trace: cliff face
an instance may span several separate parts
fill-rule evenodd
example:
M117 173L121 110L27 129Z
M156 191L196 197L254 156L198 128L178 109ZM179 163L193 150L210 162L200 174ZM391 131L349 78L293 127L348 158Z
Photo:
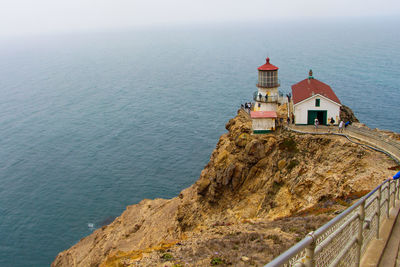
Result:
M284 132L267 135L251 135L251 123L247 115L241 109L235 118L230 120L226 126L228 133L222 135L209 161L195 184L181 192L178 197L168 200L163 199L145 200L136 205L128 206L125 212L112 223L99 229L69 249L60 253L51 266L172 266L176 264L195 266L208 265L212 262L222 264L233 264L237 266L253 264L264 264L303 237L307 233L317 228L345 208L355 199L372 189L391 174L390 168L395 165L391 160L378 152L370 151L351 143L339 136L320 136L302 135Z
M340 118L345 122L349 121L352 122L359 122L359 121L354 114L352 110L348 107L344 105L343 104L340 108Z

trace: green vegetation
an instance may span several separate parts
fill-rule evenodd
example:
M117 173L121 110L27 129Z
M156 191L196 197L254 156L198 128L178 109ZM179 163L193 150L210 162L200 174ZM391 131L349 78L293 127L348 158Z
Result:
M299 164L299 161L295 160L291 160L287 167L288 171L290 172L293 168Z
M168 253L164 253L161 257L162 259L167 260L171 260L173 258L172 254Z
M279 145L279 149L282 150L287 150L289 152L298 152L298 149L295 141L293 137L292 136L288 136L290 137L284 139Z
M282 242L279 237L280 236L272 234L270 235L269 235L265 238L273 240L274 244L281 244Z
M218 258L212 258L211 262L209 263L214 266L215 265L219 265L223 263L223 259L216 257Z

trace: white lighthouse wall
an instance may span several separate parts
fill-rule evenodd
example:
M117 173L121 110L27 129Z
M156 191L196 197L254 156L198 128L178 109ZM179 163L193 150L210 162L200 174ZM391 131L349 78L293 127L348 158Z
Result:
M254 108L255 111L277 111L277 102L271 102L273 103L267 102L269 103L260 102L256 101ZM278 88L276 87L274 88L258 88L257 98L258 100L258 94L260 93L262 94L262 98L264 101L264 98L267 93L269 97L274 97L275 100L278 101ZM260 107L257 105L260 104Z
M258 89L258 93L261 93L264 97L266 93L269 95L277 95L278 93L278 89L277 87L273 88L260 88L260 86Z
M259 102L257 101L254 106L254 111L277 111L277 103L267 103ZM260 108L259 106L258 104L260 104Z
M339 121L340 111L340 104L334 102L320 95L315 95L301 102L294 105L295 124L302 124L304 125L308 123L308 110L316 110L327 111L327 121L329 124L329 119L333 117L337 125ZM315 106L315 99L320 99L320 107Z
M273 118L253 118L252 121L252 128L254 133L264 133L268 132L276 130L275 129L275 119Z

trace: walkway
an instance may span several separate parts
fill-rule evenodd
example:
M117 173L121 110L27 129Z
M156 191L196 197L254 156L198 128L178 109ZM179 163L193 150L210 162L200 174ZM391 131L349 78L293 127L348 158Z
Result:
M400 165L400 136L398 139L390 138L389 134L375 130L370 129L360 124L356 123L346 128L343 133L338 133L338 127L320 126L319 129L315 129L314 126L302 126L290 125L286 129L300 133L328 135L339 135L345 137L350 141L386 154L389 156ZM372 241L365 252L360 266L393 266L400 267L400 217L399 213L400 207L400 203L397 203L392 211L389 218L385 220L381 228L380 234L380 238Z
M344 129L343 133L338 133L338 126L320 126L317 130L311 125L292 125L286 126L289 130L301 133L313 134L334 135L339 135L344 137L348 139L348 140L381 152L386 154L392 158L400 165L400 140L395 140L391 138L387 134L374 130L368 128L359 123L354 123L354 125L351 125Z

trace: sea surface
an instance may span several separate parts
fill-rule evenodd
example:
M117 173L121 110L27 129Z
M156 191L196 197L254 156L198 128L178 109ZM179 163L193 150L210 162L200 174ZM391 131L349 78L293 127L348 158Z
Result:
M221 134L225 133L225 123L234 116L241 103L251 100L257 80L257 67L264 64L267 56L271 57L271 63L279 67L280 90L288 94L291 85L307 78L309 69L313 70L315 78L332 86L342 103L352 108L358 118L372 128L376 127L400 132L400 36L398 32L400 20L391 18L375 18L371 19L300 21L262 21L250 23L165 27L35 36L0 41L0 266L49 266L57 254L116 217L129 205L134 204L145 198L171 198L197 180Z

